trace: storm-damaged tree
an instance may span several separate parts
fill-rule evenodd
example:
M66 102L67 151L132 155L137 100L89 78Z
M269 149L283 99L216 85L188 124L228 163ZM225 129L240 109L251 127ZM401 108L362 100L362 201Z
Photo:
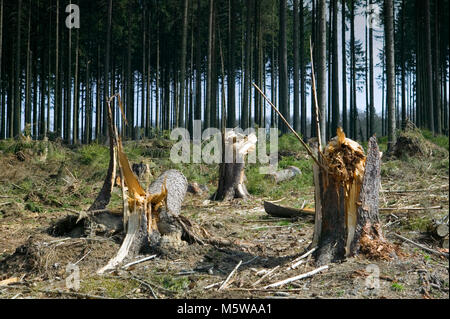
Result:
M249 194L246 188L245 183L246 179L244 170L245 164L245 157L255 149L257 138L254 132L247 136L237 133L233 130L225 132L222 136L222 160L219 169L219 173L218 188L216 192L212 197L213 200L222 201L237 198L247 198Z
M342 261L347 257L360 253L364 253L381 258L390 258L394 252L393 246L386 241L383 235L379 217L378 205L380 181L381 156L375 137L370 138L366 157L362 147L357 143L347 138L342 130L338 128L337 137L333 138L325 149L321 158L323 164L326 170L314 164L315 200L316 206L315 231L312 245L317 248L315 255L318 264L326 264L330 262Z

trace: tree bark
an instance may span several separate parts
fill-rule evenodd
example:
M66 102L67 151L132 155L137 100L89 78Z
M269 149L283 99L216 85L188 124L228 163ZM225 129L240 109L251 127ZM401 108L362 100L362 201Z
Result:
M319 119L321 130L321 140L324 144L326 141L326 101L327 91L326 80L327 76L326 71L326 0L318 0L317 27L317 61L316 65L317 77L317 96L319 108Z
M341 44L342 52L342 109L342 125L344 132L349 132L348 124L347 101L347 64L346 53L347 55L346 48L347 48L346 43L346 1L342 0L341 22L342 24L341 30L342 34L342 46Z
M180 87L179 110L179 118L178 127L185 127L185 101L184 96L185 98L186 68L187 42L188 20L189 0L183 0L183 23L182 40L180 60Z
M431 29L430 6L430 0L424 0L425 18L425 43L425 57L426 61L425 65L426 83L425 81L426 89L426 96L428 111L427 109L428 117L428 129L434 133L435 133L434 118L435 114L434 113L435 103L433 91L433 83L432 52Z
M229 28L228 41L229 45L228 56L228 75L227 79L228 91L228 99L227 122L227 127L232 128L236 127L236 95L235 88L236 84L235 63L235 49L236 45L235 36L237 24L237 11L236 0L229 0Z
M369 127L367 139L371 136L375 134L375 107L374 102L375 104L374 97L374 63L373 32L373 28L369 28L369 35L368 33L369 39L369 78L370 76L369 87ZM370 5L373 5L373 0L370 0Z
M395 62L394 39L394 15L393 0L384 0L385 28L385 50L386 54L387 92L388 125L388 150L392 150L392 149L396 142L395 129L396 129L395 112L395 89L396 85L395 70Z
M293 32L294 62L294 77L293 75L294 83L294 129L297 133L301 131L300 111L299 78L299 5L298 0L294 0L293 12L294 28ZM303 41L303 37L301 40Z
M332 94L332 121L331 134L335 134L337 129L340 124L340 118L339 95L339 68L338 45L338 0L333 0L333 10L332 43L332 70L333 68L332 77L332 87L333 85Z
M0 139L6 138L5 137L5 121L6 123L5 114L6 114L5 109L4 99L3 97L5 96L4 89L2 84L0 84L0 93L2 97L1 103L0 106ZM3 15L4 7L3 0L0 0L0 82L2 78L2 64L3 48L2 43L3 45Z
M16 39L15 72L14 99L13 122L13 137L19 136L21 129L21 110L22 112L21 103L21 87L20 83L21 65L21 22L22 4L22 0L17 0L17 18Z
M288 97L289 93L288 69L287 62L287 50L286 27L286 0L281 0L279 10L279 22L280 26L279 35L279 107L281 112L288 122L290 122L289 105ZM286 125L283 125L281 128L282 133L287 133L288 129Z

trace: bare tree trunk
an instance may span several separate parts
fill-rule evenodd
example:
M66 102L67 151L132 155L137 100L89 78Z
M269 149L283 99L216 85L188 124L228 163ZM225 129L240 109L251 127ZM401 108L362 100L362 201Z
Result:
M401 36L400 46L401 72L402 81L401 86L401 93L402 97L401 106L401 118L402 124L401 128L405 130L406 124L406 87L405 60L404 55L405 51L404 47L405 45L404 41L405 29L404 31L405 16L404 18L406 8L404 0L402 0L402 8L401 13L400 30Z
M387 98L388 120L388 150L392 150L392 149L396 142L395 129L396 129L395 114L395 88L396 86L395 69L394 33L394 15L393 0L384 0L385 28L385 44L387 76Z
M252 6L252 0L247 0L246 30L245 53L245 60L244 83L244 88L241 115L241 125L244 130L249 127L250 118L249 105L249 91L251 90L250 86L251 76L251 46L252 40L251 42L252 37L251 24L251 13L249 8L253 7Z
M326 140L326 115L326 95L327 97L326 88L326 80L327 76L326 71L326 0L318 0L317 29L318 35L317 40L317 69L317 96L319 108L319 119L321 130L321 140L324 144Z
M210 127L211 108L213 96L213 75L212 77L213 69L212 71L213 63L213 42L214 26L213 22L214 16L214 0L209 0L209 24L208 31L209 29L208 44L208 58L207 81L207 90L205 110L205 127L208 128Z
M430 0L424 0L425 18L425 57L426 61L425 65L426 71L426 96L428 108L427 112L428 114L428 128L434 133L436 133L434 122L435 121L434 116L435 103L433 91L433 82L432 53L431 46L432 48L431 33L430 3Z
M229 29L228 40L229 44L228 57L228 75L227 79L228 91L228 100L227 123L227 127L232 128L236 127L236 95L235 88L236 84L235 63L235 52L236 42L235 40L236 36L235 34L238 21L237 20L237 11L236 0L229 0Z
M294 75L293 77L294 81L294 122L294 129L297 133L301 131L300 111L299 78L299 18L299 4L298 0L294 0L293 12L294 18L293 16L294 23L293 38L294 44L293 42L294 52L294 71L293 69ZM305 40L302 37L301 41Z
M280 17L279 19L280 23L279 38L279 98L279 107L281 112L288 122L290 122L289 102L288 98L289 92L289 82L287 60L287 50L286 27L286 0L281 0L280 2L279 13ZM285 124L281 128L282 133L287 133L288 129Z
M178 127L185 127L185 112L184 114L185 107L184 103L185 103L184 99L185 95L186 71L186 66L187 44L187 38L188 20L189 0L183 0L183 24L182 43L181 47L180 68L180 83L179 114L179 118Z
M22 112L21 103L21 87L20 83L21 65L21 26L22 0L17 0L17 12L16 45L15 67L14 94L14 99L13 122L13 137L17 137L21 131L21 110Z
M32 133L31 120L31 106L32 108L31 101L31 77L32 79L31 70L31 59L32 61L31 43L31 1L28 2L29 10L28 18L27 39L27 46L26 69L26 77L25 100L25 128L30 128L30 134Z
M346 1L342 0L341 23L342 21L342 46L341 44L342 52L342 87L343 85L342 92L343 96L342 97L342 124L344 132L349 132L348 124L347 101L347 66L346 53L347 55L346 48Z
M300 10L299 14L300 34L300 78L301 83L300 86L301 108L300 114L301 132L302 136L305 140L307 137L307 127L306 121L307 117L306 102L306 85L305 80L306 82L305 57L305 48L304 44L305 34L304 11L304 1L300 0Z
M373 36L373 28L369 28L369 75L370 79L369 94L369 133L367 139L371 136L375 134L375 107L374 102L375 104L374 97L374 59ZM371 6L374 0L370 0Z
M332 35L332 69L333 67L332 76L332 87L333 85L332 94L332 118L331 135L334 135L336 131L340 124L340 119L339 96L339 68L338 45L338 0L333 0L333 12Z
M74 91L74 97L73 120L73 144L78 144L79 140L79 120L80 98L80 92L79 69L79 29L77 29L76 33L76 37L75 60L75 68Z
M433 47L433 51L434 79L433 85L434 91L434 125L436 134L442 134L441 94L441 74L440 51L439 45L440 35L440 30L439 26L440 18L441 11L439 7L440 1L434 1L434 9L435 7L434 16L434 28Z
M5 137L5 130L6 132L5 124L6 120L5 119L5 113L6 115L5 109L4 98L3 98L5 95L2 84L0 84L0 93L2 97L2 99L0 103L0 139L6 138ZM0 0L0 82L2 78L2 65L3 45L2 47L3 39L3 10L4 12L3 0Z

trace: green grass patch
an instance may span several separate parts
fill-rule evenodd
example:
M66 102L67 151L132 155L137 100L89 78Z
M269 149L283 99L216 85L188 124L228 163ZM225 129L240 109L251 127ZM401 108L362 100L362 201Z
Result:
M128 280L109 278L95 277L82 280L80 286L80 292L87 294L100 294L110 298L122 298L129 293L131 293L134 289L139 287L138 283L132 280Z
M395 291L396 292L402 292L404 290L404 286L402 284L394 282L391 286L391 290Z
M427 130L422 130L422 134L424 137L424 138L441 147L447 150L448 152L449 148L449 137L444 135L439 135L435 136L431 131Z

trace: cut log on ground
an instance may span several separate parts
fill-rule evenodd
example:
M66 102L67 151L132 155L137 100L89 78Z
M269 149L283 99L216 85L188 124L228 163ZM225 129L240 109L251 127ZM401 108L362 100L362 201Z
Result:
M257 140L257 136L253 133L248 136L245 136L232 130L227 132L223 138L224 140L223 145L225 145L221 163L219 170L219 174L218 189L211 199L217 201L230 200L236 198L247 198L249 194L246 188L245 183L246 179L244 171L246 155L254 150Z
M280 206L273 203L272 202L264 201L264 208L266 212L267 213L272 216L276 217L287 218L295 218L305 216L314 216L315 212L315 210L306 208L302 209L298 209L287 207Z
M301 174L301 170L297 167L293 166L290 166L286 168L286 169L278 171L272 174L271 175L275 183L278 183L292 179L297 176Z
M318 249L315 253L316 261L320 264L341 261L358 253L364 253L373 258L390 259L394 252L393 246L386 241L383 235L379 219L378 202L379 196L381 159L379 149L375 137L370 138L368 146L368 153L366 157L362 148L358 143L346 138L344 132L339 128L336 137L330 141L324 152L322 160L328 169L328 173L320 169L316 180L316 208L320 206L320 211L316 212L316 230L315 241Z
M431 233L434 237L439 238L444 238L449 235L449 225L444 223L441 223L437 221L434 222L430 224L428 228L429 233Z

